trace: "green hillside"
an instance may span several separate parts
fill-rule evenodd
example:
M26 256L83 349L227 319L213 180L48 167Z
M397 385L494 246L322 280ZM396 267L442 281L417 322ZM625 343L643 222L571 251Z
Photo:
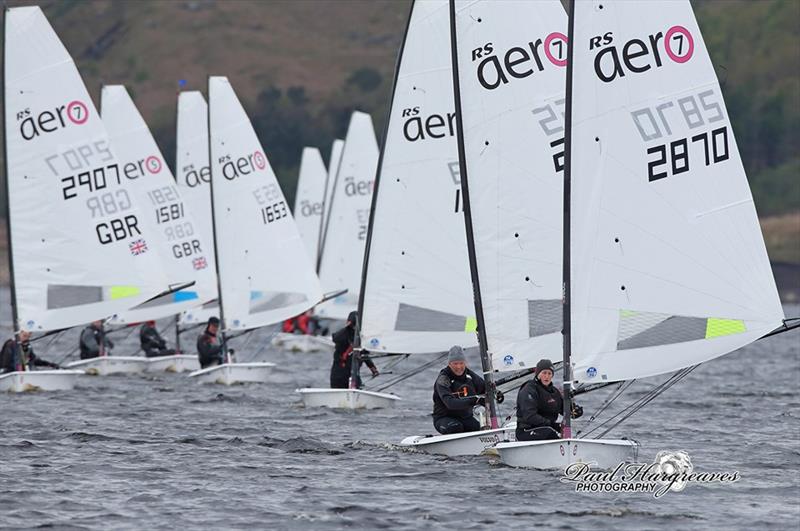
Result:
M344 134L348 117L354 107L371 113L380 134L388 101L394 64L408 9L406 0L164 0L92 1L52 0L39 2L76 60L93 94L97 95L102 82L128 85L169 161L173 158L175 95L179 79L186 79L188 88L203 89L207 74L228 75L250 114L271 161L290 199L293 195L298 161L303 145L319 146L327 159L331 139ZM761 216L800 211L800 44L800 0L694 0L694 6L719 75ZM11 6L32 3L11 0Z

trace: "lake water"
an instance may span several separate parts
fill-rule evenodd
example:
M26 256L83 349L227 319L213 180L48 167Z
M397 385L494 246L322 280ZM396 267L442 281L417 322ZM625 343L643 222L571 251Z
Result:
M86 377L73 392L0 395L0 524L1 528L52 527L63 529L331 529L338 528L445 529L528 528L540 526L569 529L734 528L797 529L800 514L800 332L766 339L722 358L706 363L611 433L641 441L640 461L649 463L660 450L686 450L698 472L739 472L741 479L734 484L693 484L657 499L646 493L581 494L558 480L563 474L510 468L484 457L450 459L407 452L394 446L403 436L433 432L430 418L432 385L439 368L427 370L392 389L404 399L395 410L351 412L301 408L294 388L327 385L331 354L291 354L264 347L270 332L261 331L239 341L240 361L256 356L279 364L268 384L230 387L197 384L180 374ZM47 339L37 343L40 355L57 361L74 349L79 331L70 331L44 349ZM588 415L608 394L604 390L580 398ZM622 407L653 384L641 381L617 402ZM136 350L134 333L117 347L115 354L129 354ZM504 416L513 412L514 395L500 407ZM800 316L800 306L786 306L786 316ZM396 371L423 361L409 360ZM2 319L7 331L11 316Z

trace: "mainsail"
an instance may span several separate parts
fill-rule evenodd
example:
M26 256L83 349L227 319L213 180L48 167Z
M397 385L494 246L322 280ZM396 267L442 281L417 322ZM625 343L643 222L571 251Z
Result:
M637 1L575 1L572 74L567 103L571 106L571 205L570 272L573 379L582 382L602 382L644 377L672 371L723 355L755 340L779 326L784 317L743 166L715 72L689 1Z
M216 296L216 277L213 264L213 250L198 231L190 206L186 204L164 159L149 129L123 85L104 86L101 92L101 115L121 164L122 172L130 181L131 189L142 208L147 225L156 227L148 245L157 248L163 259L163 268L169 282L175 285L195 281L193 286L159 297L133 309L117 314L111 322L115 324L132 323L174 315L189 308L205 303Z
M319 276L326 293L347 288L348 292L318 306L317 314L322 317L343 319L356 308L360 289L362 265L371 205L372 191L378 156L378 148L371 117L366 113L355 111L351 118L332 195L327 221L328 225L322 244Z
M208 107L201 91L185 91L178 95L176 143L176 181L182 197L193 213L196 232L201 237L209 257L209 266L216 277L214 262L214 249L211 208L208 126ZM187 310L180 317L181 326L205 322L210 316L219 316L219 307L215 300ZM217 286L215 277L213 288L213 299L217 299Z
M301 313L318 303L322 297L321 288L281 189L249 120L227 77L209 77L209 119L213 213L217 260L224 330L244 330L276 323Z
M107 317L135 306L166 290L168 286L157 250L151 247L155 235L147 228L131 187L132 183L110 144L107 133L73 61L38 6L6 9L5 40L5 135L12 273L12 304L16 310L14 326L37 332L65 328Z
M564 127L563 123L567 16L558 0L531 2L455 2L455 18L465 158L463 162L468 183L472 233L487 344L495 371L532 368L540 358L560 359L562 339L561 265L562 243L562 186Z
M316 264L318 255L320 231L327 173L321 154L317 148L307 147L303 149L293 213L301 236L304 242L312 264Z
M461 197L453 97L448 0L414 2L400 55L388 122L375 184L371 224L365 260L360 322L361 345L373 352L416 353L445 351L454 345L473 346L477 345L476 326Z

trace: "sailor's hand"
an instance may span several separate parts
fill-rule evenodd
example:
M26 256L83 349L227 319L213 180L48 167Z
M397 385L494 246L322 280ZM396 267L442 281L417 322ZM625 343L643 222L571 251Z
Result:
M504 399L504 395L500 390L496 391L496 402L499 404L503 403Z
M580 418L583 414L583 407L575 403L573 403L571 409L571 417L574 418Z

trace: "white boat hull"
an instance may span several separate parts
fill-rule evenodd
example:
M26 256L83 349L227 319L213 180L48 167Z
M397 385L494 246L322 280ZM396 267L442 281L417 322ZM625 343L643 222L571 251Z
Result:
M144 372L147 363L146 358L139 356L102 356L100 357L72 362L67 365L68 368L80 370L84 371L86 374L104 376L114 374L135 374Z
M177 354L175 355L146 358L146 372L173 372L173 373L196 371L200 369L199 358L195 355Z
M283 333L278 333L272 340L271 344L275 347L295 352L311 352L328 351L334 348L333 342L329 336L318 336Z
M339 409L376 409L393 407L401 398L393 394L353 389L311 388L295 389L301 396L305 407L325 407Z
M42 370L40 371L17 371L0 375L0 391L5 392L54 391L72 390L79 376L85 374L81 371L77 370Z
M524 441L499 443L494 447L503 463L515 467L543 469L563 469L573 463L592 463L595 468L604 469L615 468L620 462L635 462L638 456L638 443L632 440L622 439L558 439L545 441Z
M251 363L227 363L199 370L192 372L189 376L201 383L213 383L225 385L231 385L241 383L262 383L266 382L271 371L275 364L267 362L253 362Z
M515 434L515 425L495 429L444 435L428 435L407 437L400 442L400 446L410 448L420 452L449 456L476 456L485 453L494 453L492 446L504 441L514 440Z

